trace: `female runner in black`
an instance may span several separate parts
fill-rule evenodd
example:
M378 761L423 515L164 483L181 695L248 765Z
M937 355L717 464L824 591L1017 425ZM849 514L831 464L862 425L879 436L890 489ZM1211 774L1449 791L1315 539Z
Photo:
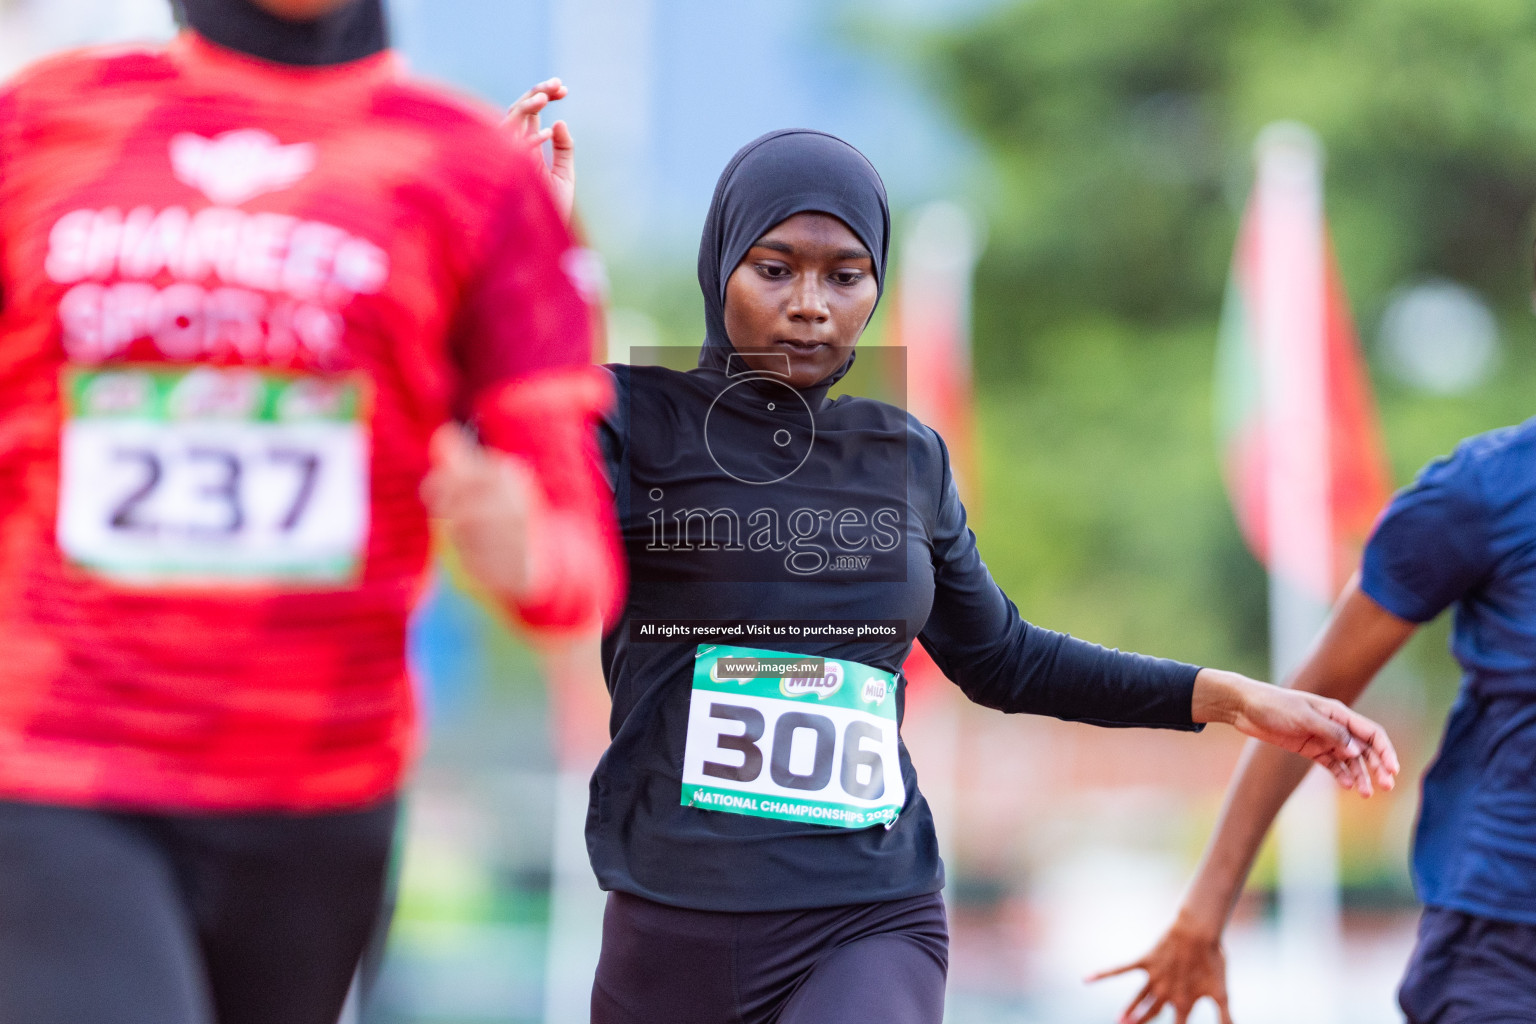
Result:
M1389 786L1398 763L1382 730L1338 703L1215 670L1101 648L1024 622L980 560L940 437L898 407L826 392L848 370L885 278L890 218L882 182L869 162L847 143L818 131L771 132L744 147L721 174L703 230L698 266L707 330L696 370L614 365L619 403L603 430L632 580L626 607L603 641L603 663L613 702L610 745L592 779L587 838L595 872L610 894L592 1005L594 1022L939 1022L948 949L940 862L930 813L898 731L903 705L901 667L915 637L970 699L987 706L1103 725L1196 729L1213 720L1320 761L1347 787Z

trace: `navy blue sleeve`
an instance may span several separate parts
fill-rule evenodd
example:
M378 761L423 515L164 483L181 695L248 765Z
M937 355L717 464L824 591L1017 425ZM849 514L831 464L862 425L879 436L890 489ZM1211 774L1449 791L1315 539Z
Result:
M919 638L940 669L974 702L1007 712L1031 713L1106 726L1150 726L1197 731L1204 727L1191 721L1192 693L1198 666L1108 649L1027 623L992 578L980 556L950 472L947 452L939 440L943 466L940 499L932 536L935 592L932 610Z
M1475 449L1465 444L1449 457L1427 465L1413 485L1398 494L1383 514L1364 550L1360 589L1387 611L1411 622L1426 622L1485 580L1496 561L1490 543L1488 503L1484 500Z

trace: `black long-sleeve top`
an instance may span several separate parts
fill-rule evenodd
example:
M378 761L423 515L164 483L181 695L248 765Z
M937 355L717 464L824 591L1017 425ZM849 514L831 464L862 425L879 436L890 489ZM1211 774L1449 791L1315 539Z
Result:
M1195 666L1102 648L1028 623L992 579L978 552L939 435L899 408L863 398L825 399L825 387L794 393L783 383L702 368L683 373L660 367L613 367L620 402L602 430L632 577L626 610L604 639L603 663L612 699L611 742L592 779L586 839L600 885L680 907L725 911L785 910L897 899L940 890L944 880L930 813L904 745L898 750L907 800L894 826L856 829L782 821L681 806L681 780L696 641L655 641L636 635L637 625L654 621L899 620L903 635L887 639L829 639L739 643L799 654L841 658L898 674L916 636L969 699L989 707L1104 725L1199 729L1190 719ZM849 551L870 556L868 563L834 558Z

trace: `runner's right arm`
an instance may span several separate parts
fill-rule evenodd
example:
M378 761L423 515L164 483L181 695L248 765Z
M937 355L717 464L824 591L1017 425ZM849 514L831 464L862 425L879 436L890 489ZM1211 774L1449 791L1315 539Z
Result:
M1361 574L1347 585L1314 648L1292 681L1291 687L1352 703L1415 630L1495 574L1498 561L1489 535L1476 444L1468 442L1451 457L1427 466L1413 486L1394 497L1366 546ZM1148 972L1147 982L1121 1015L1125 1024L1143 1024L1170 1004L1181 1022L1195 1001L1208 996L1218 1003L1227 1022L1225 977L1220 937L1260 846L1284 802L1306 774L1307 762L1270 747L1248 744L1239 763L1214 834L1172 926L1143 959L1097 975L1094 980L1138 969Z
M509 559L476 559L476 552L504 550L509 524L462 516L452 529L466 554L466 568L501 595L526 625L545 630L579 629L617 610L623 595L623 564L610 493L596 449L596 423L612 399L607 375L591 364L593 303L580 289L584 253L574 245L531 158L514 160L490 253L462 303L452 342L463 380L458 414L474 425L483 444L516 460L521 471L494 475L510 488L527 481L522 496L501 494L502 501L525 501L526 537L522 552ZM440 459L423 493L441 496L455 467L440 460L453 444L440 439L433 446ZM492 572L492 561L521 562L521 572Z
M1091 981L1139 969L1147 971L1147 982L1122 1014L1122 1024L1143 1024L1157 1015L1165 1005L1172 1006L1180 1024L1198 999L1209 996L1218 1004L1225 1024L1229 1024L1221 935L1261 845L1282 806L1310 769L1311 761L1269 744L1251 740L1244 750L1220 814L1216 830L1173 923L1150 953L1133 963L1092 976ZM1361 591L1357 580L1352 580L1336 606L1312 654L1292 682L1292 688L1352 704L1378 672L1415 630L1416 624L1394 616Z

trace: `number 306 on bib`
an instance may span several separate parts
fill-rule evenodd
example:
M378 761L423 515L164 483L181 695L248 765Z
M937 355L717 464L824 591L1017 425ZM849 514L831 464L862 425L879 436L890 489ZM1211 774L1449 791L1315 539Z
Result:
M696 655L682 778L682 804L698 809L848 828L893 824L906 799L899 758L895 676L856 662L824 658L824 675L814 678L783 677L721 678L715 667L721 658L795 659L781 652L701 644Z

